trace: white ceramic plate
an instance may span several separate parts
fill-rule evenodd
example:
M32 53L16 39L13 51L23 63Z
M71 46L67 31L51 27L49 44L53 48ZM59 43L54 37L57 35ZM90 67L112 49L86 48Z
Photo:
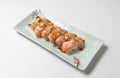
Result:
M42 13L40 15L49 19L50 20L56 25L69 31L70 32L72 32L76 34L80 37L82 37L85 41L85 46L84 50L80 51L76 50L75 51L68 54L62 53L58 48L48 41L47 41L42 38L36 38L33 32L28 26L28 24L32 22L34 19L32 18L32 14L28 15L27 17L14 27L16 31L28 38L40 45L45 48L49 50L49 52L51 52L65 61L69 64L70 64L77 68L81 70L85 70L89 64L92 60L93 58L96 54L100 48L103 44L103 41L89 34L79 30L71 26L59 21L53 17L51 16L46 15L48 14ZM78 65L75 63L76 59L81 63Z

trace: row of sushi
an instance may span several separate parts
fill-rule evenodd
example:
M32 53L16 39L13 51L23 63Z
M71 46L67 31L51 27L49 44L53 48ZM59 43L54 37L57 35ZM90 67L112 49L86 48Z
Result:
M27 25L34 31L34 32L37 38L41 38L41 37L45 39L46 40L48 40L53 43L56 44L56 45L61 51L65 53L69 53L71 51L75 49L83 50L83 49L85 45L85 40L84 40L76 35L76 34L68 32L68 31L53 24L49 19L40 17L41 16L37 16L34 21L30 24Z

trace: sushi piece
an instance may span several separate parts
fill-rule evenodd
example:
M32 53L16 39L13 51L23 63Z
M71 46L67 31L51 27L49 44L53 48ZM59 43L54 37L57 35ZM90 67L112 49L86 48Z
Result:
M83 40L79 38L75 37L75 38L69 40L63 43L61 49L64 53L67 53L75 49L80 49L81 51L84 47L84 40Z
M56 28L48 35L48 40L49 38L50 42L54 43L56 39L60 36L60 28L58 27Z

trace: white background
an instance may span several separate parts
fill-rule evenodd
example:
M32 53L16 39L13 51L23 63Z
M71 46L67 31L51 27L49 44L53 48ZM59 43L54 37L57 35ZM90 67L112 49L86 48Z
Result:
M0 78L120 78L120 0L25 0L18 0L20 1L14 0L0 0ZM41 9L49 15L51 15L67 23L68 24L72 25L81 30L91 34L105 41L105 44L98 53L97 56L92 62L89 67L85 72L79 71L75 69L52 54L50 53L46 50L30 41L17 33L13 30L13 27L35 9Z

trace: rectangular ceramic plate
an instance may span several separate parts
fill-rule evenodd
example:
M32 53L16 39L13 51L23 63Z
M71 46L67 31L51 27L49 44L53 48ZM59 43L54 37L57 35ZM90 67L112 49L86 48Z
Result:
M32 22L34 19L32 18L32 14L28 15L27 17L14 27L16 31L28 38L40 45L45 48L49 50L49 52L51 52L65 61L69 64L73 65L74 66L81 70L85 70L89 64L92 60L93 58L96 54L102 45L103 43L103 41L89 34L79 30L75 28L60 21L51 16L46 15L48 14L43 13L39 14L43 17L45 17L52 21L54 24L69 31L70 32L74 32L72 33L78 34L76 35L84 39L85 41L85 46L84 50L80 51L76 50L73 51L68 54L63 53L55 46L50 42L45 40L42 38L36 38L34 33L28 26L28 24ZM80 64L78 67L77 66L75 62L73 61L75 61L74 57L75 57L79 60Z

